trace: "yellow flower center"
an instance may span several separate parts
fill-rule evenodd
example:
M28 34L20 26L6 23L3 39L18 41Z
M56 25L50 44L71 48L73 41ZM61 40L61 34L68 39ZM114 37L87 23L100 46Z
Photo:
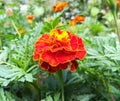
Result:
M68 39L68 33L65 31L64 31L60 33L58 30L54 29L50 31L50 36L56 37L58 40L63 40Z

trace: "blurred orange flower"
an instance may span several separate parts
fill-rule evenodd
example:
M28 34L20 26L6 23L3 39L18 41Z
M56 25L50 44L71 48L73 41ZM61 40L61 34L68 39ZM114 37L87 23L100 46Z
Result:
M76 35L66 31L63 31L59 29L54 29L50 31L50 34L43 34L36 42L34 48L34 55L33 59L36 61L39 61L39 64L42 69L47 71L51 73L54 73L60 70L64 70L68 68L70 65L70 71L73 72L77 69L78 65L77 60L83 60L86 54L86 49L84 48L84 44L81 37L76 36Z
M85 18L84 16L75 16L73 20L73 21L77 23L81 23L84 22Z
M60 3L59 3L54 6L53 7L53 11L55 12L62 11L66 6L67 8L68 4L67 2L62 2Z
M32 24L34 17L33 15L28 15L27 18L28 23L31 24Z
M117 0L117 6L119 6L120 8L120 0Z
M75 16L74 19L70 20L69 23L70 26L75 26L76 23L80 23L84 22L85 18L84 16Z
M23 29L21 29L17 31L21 34L25 32L25 30Z

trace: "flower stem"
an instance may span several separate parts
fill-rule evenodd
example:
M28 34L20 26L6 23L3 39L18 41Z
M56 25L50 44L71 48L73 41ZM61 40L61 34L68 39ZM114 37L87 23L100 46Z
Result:
M13 20L11 20L13 26L18 35L20 35L20 34L17 27L16 26Z
M64 101L64 82L63 75L62 71L58 71L57 73L58 75L61 87L62 96L62 100L60 101Z

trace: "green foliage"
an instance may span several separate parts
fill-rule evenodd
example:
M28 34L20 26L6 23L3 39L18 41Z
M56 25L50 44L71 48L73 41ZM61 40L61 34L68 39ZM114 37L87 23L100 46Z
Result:
M48 94L45 99L40 100L43 101L60 101L60 93L56 92L58 93L55 93L53 97L52 97Z
M76 25L74 29L71 28L71 26L67 26L66 29L72 31L74 33L79 34L79 35L84 37L85 35L85 37L88 36L90 37L95 36L99 36L99 35L103 36L107 36L109 32L110 33L113 32L113 28L107 27L102 23L100 22L96 19L90 17L86 17L84 22L81 24Z
M29 82L33 82L34 78L33 76L36 74L39 68L35 68L39 66L37 65L33 62L33 52L35 39L37 38L40 32L41 23L40 25L39 23L37 28L36 26L36 31L34 36L34 34L28 35L24 35L23 38L17 39L12 42L12 45L11 43L8 50L8 48L4 48L6 49L2 51L2 54L0 54L0 77L1 81L0 79L0 84L3 86L7 86L10 82L15 81L19 81L23 82L27 81ZM30 37L31 36L33 37Z
M48 22L44 22L44 25L42 29L42 33L50 32L51 29L57 28L59 23L60 23L60 16L64 13L62 12L55 14L51 17L53 18Z
M117 6L115 0L104 0L107 5L102 3L101 1L95 0L67 0L68 4L69 4L68 8L60 12L55 13L51 12L53 7L54 3L47 0L34 0L26 2L23 2L23 0L6 0L8 1L1 0L0 5L0 88L0 101L61 101L62 96L61 83L57 75L55 74L50 74L44 71L39 68L39 64L33 60L34 42L42 35L40 34L46 33L55 28L59 28L75 33L83 38L84 42L87 52L86 58L82 61L78 61L79 64L77 70L73 73L70 72L69 69L62 71L63 81L63 85L64 91L65 101L119 101L120 97L120 62L120 45L118 41L118 37L110 33L116 33L114 29L115 29L114 21L116 17L117 13ZM70 20L77 15L85 15L85 20L83 23L77 24L73 26L68 25L69 20ZM28 23L26 18L28 14L32 15L33 13L35 17L32 24ZM25 14L20 11L21 3L27 4L28 8ZM9 7L13 9L13 16L7 16L4 11ZM70 14L70 17L67 19L64 17L66 12ZM99 14L104 14L101 16L102 20L98 20ZM25 30L25 32L20 34L19 31L21 29ZM48 16L52 19L49 21L45 21ZM109 7L112 12L113 16L111 16L111 12L107 8ZM63 25L60 25L61 21Z
M120 52L120 45L116 43L116 38L108 37L102 37L98 36L100 37L95 37L88 40L87 53L88 54L86 58L83 62L83 65L80 66L79 69L80 74L81 72L85 73L86 77L85 79L91 84L89 85L93 85L93 88L97 90L98 88L98 91L96 91L105 97L102 97L109 101L111 98L110 94L112 93L115 98L115 99L119 99L118 92L120 92L116 90L119 85L119 82L115 82L119 80L119 76L118 76L120 72L120 68L119 70L120 64L119 54ZM118 84L116 87L115 84ZM96 96L98 96L97 94Z
M17 97L11 93L7 91L3 91L5 90L2 88L0 88L0 100L3 101L22 101L22 99L21 99ZM28 100L23 100L25 101L26 101Z
M77 96L73 97L76 98L72 101L91 101L89 100L95 96L92 94L86 95L88 94L84 95Z

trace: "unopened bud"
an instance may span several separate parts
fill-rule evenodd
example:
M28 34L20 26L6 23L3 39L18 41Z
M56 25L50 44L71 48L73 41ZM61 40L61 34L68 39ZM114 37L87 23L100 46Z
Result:
M12 8L8 8L6 11L6 15L8 16L12 16L13 14L13 9Z

